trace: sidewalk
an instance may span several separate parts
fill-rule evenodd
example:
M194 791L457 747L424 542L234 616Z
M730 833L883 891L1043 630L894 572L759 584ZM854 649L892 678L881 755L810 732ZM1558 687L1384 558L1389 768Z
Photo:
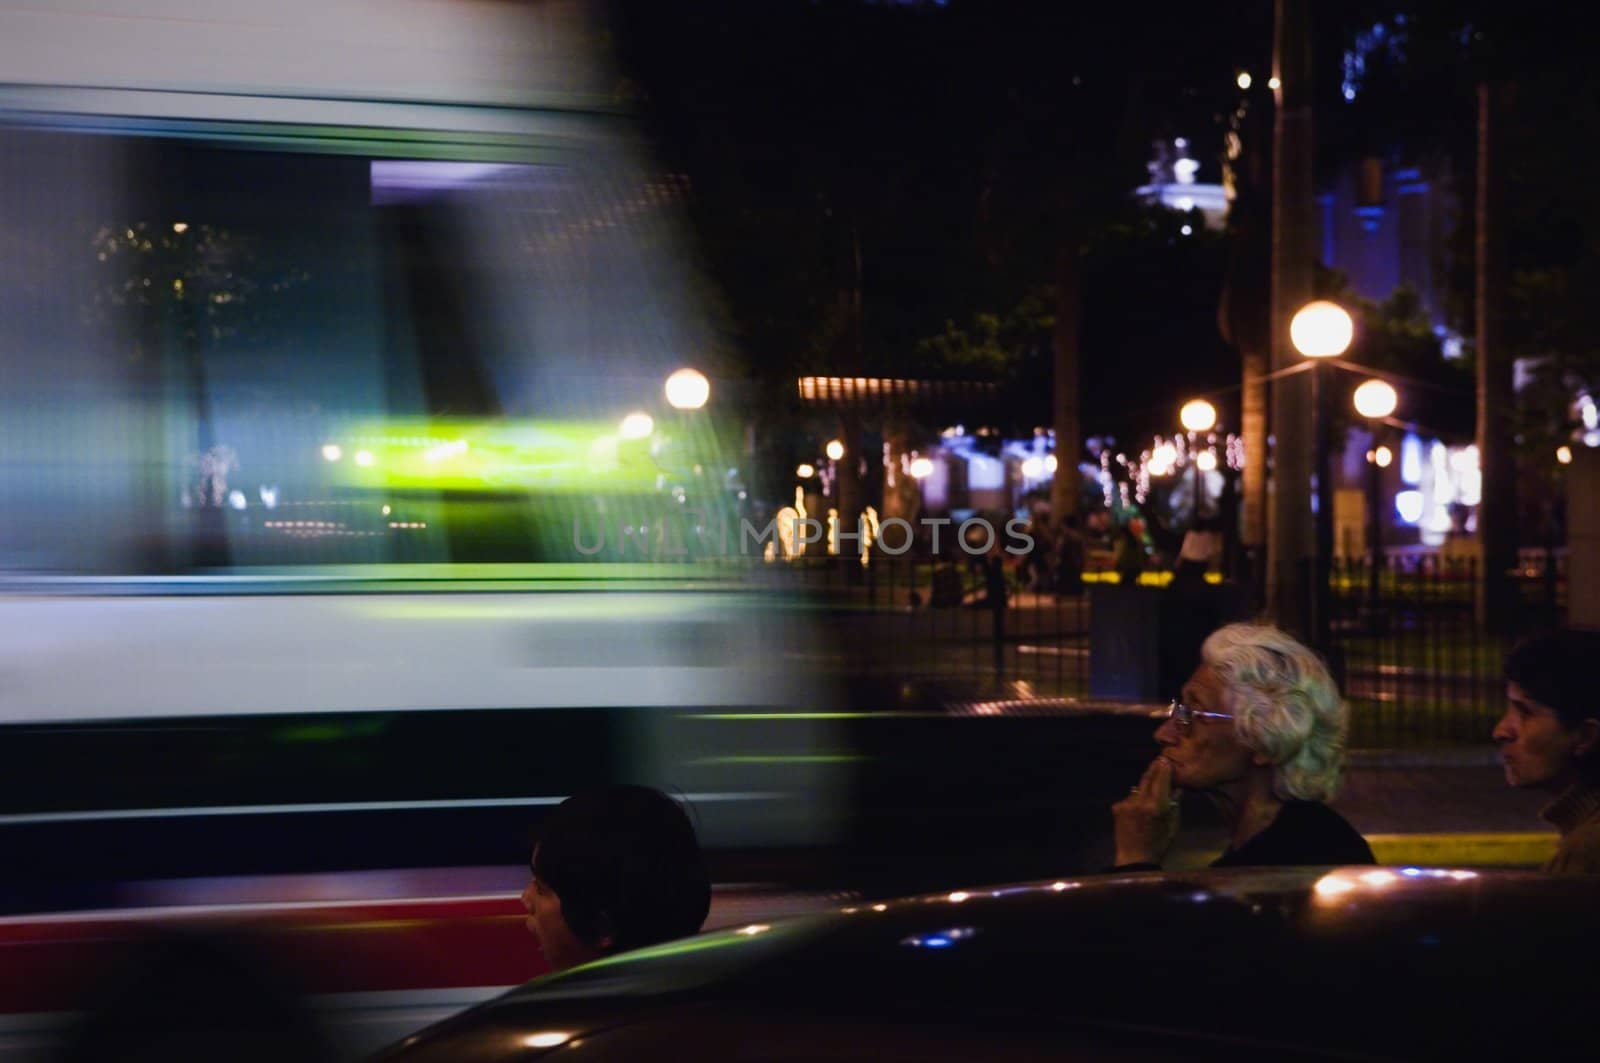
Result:
M1333 805L1367 836L1380 860L1386 863L1522 867L1539 867L1553 854L1557 833L1539 818L1539 812L1553 797L1543 791L1515 790L1507 785L1494 749L1486 742L1482 748L1353 754L1341 794Z
M1350 756L1339 796L1332 803L1367 839L1381 863L1393 865L1538 868L1554 853L1557 835L1538 815L1551 796L1541 791L1514 790L1507 786L1493 748L1482 748L1405 751L1354 751ZM1219 830L1211 827L1194 830L1173 863L1186 867L1207 864L1226 844Z

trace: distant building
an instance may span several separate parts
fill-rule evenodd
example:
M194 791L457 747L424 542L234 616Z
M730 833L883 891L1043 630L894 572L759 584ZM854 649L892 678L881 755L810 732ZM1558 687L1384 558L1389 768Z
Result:
M1448 173L1431 173L1418 166L1400 166L1375 156L1343 168L1332 185L1317 196L1321 236L1320 257L1324 264L1345 274L1353 291L1368 300L1383 301L1401 284L1414 288L1440 337L1445 357L1459 356L1459 338L1448 334L1443 271L1457 205Z
M1223 185L1196 181L1202 164L1189 155L1189 141L1180 137L1170 142L1160 140L1156 142L1154 156L1147 165L1151 180L1134 191L1142 200L1182 212L1199 210L1206 228L1220 231L1225 229L1231 198Z

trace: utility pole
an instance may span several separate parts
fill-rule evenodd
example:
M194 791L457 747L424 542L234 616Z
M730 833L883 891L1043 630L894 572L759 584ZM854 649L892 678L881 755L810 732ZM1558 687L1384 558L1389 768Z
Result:
M1271 339L1271 117L1264 113L1264 82L1254 95L1243 96L1233 119L1237 154L1229 159L1236 194L1229 216L1232 239L1228 271L1218 318L1225 337L1240 351L1242 371L1241 430L1245 460L1239 476L1228 475L1228 517L1237 538L1230 542L1231 556L1226 575L1249 583L1254 607L1260 609L1266 585L1268 413L1268 380ZM1241 81L1241 92L1248 93L1251 85Z
M841 529L854 534L858 529L858 521L864 508L861 466L864 456L861 452L862 426L861 412L853 403L847 402L839 410L838 431L845 448L845 456L837 463L836 504ZM850 256L850 286L840 294L845 303L847 325L843 343L843 356L839 361L848 375L863 374L865 365L864 314L862 283L862 255L858 216L852 214Z
M1081 253L1077 226L1069 224L1057 249L1056 272L1056 311L1053 335L1054 377L1052 410L1057 464L1051 486L1051 516L1058 526L1078 511L1080 434L1079 380L1081 292Z
M1271 368L1276 373L1293 367L1302 360L1290 341L1290 321L1297 310L1311 300L1316 241L1313 190L1312 98L1309 0L1276 0L1273 77L1276 108L1274 125L1271 286ZM1279 625L1302 636L1309 636L1308 595L1312 574L1313 524L1310 501L1313 453L1310 375L1298 373L1273 380L1271 420L1275 439L1268 525L1267 604Z
M1477 621L1490 631L1503 632L1515 624L1519 605L1517 586L1508 573L1516 566L1519 546L1515 457L1512 450L1513 370L1504 337L1504 309L1508 270L1504 217L1506 156L1501 143L1510 124L1513 85L1488 79L1478 87L1478 120L1475 259L1475 315L1477 378L1476 441L1480 457L1482 492L1478 518L1478 533L1482 549L1476 605Z

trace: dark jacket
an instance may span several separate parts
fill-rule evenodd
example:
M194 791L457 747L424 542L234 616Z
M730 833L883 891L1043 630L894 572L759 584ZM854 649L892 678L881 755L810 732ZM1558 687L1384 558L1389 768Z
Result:
M1600 874L1600 787L1592 783L1582 782L1570 788L1542 811L1542 818L1556 826L1561 836L1557 851L1543 868L1548 872L1562 874Z

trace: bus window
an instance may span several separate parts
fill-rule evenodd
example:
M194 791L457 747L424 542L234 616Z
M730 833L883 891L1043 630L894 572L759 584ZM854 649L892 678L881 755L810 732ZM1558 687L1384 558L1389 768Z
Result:
M694 477L729 467L711 431L692 426L692 458L675 455L676 421L632 439L618 431L623 418L658 405L661 383L689 352L709 347L680 306L663 214L673 203L672 182L570 166L372 158L342 153L287 153L171 138L93 136L72 131L24 129L1 132L11 164L0 183L0 220L30 254L8 262L20 275L0 293L0 342L10 354L0 442L7 498L3 563L12 568L164 574L293 563L577 560L573 527L600 521L647 526L681 492L696 490L696 505L725 505L727 493Z

